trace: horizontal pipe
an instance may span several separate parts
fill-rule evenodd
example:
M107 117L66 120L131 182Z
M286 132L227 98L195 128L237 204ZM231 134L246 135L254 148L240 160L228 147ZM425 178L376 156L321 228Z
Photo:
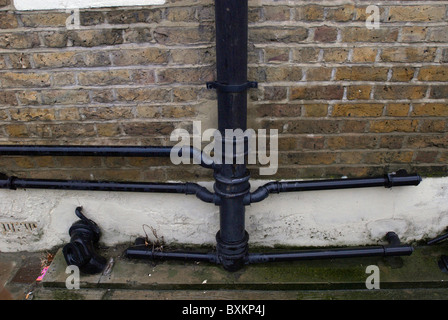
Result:
M412 255L413 249L411 246L404 245L400 246L380 246L370 247L348 248L344 248L321 250L302 251L283 253L257 253L249 254L248 259L248 263L259 263L270 262L291 261L310 260L325 259L350 258L363 257L386 256L401 256Z
M412 254L414 250L412 246L404 245L394 245L392 246L379 246L351 248L343 248L303 251L291 252L265 253L249 253L244 259L246 264L274 262L291 261L312 260L369 257L408 256ZM157 260L178 260L201 261L215 263L220 263L218 256L214 253L174 252L165 252L155 251L151 248L146 246L135 246L127 249L126 254L127 258Z
M28 179L20 179L15 177L11 177L7 179L0 180L0 188L7 189L51 189L74 190L106 191L129 192L169 193L191 194L205 202L212 203L218 202L218 197L207 189L206 188L194 183L155 183L133 182L119 182L97 181L65 180L50 180Z
M438 243L446 239L448 239L448 233L445 234L428 241L427 244L430 245Z
M206 157L201 151L189 146L185 147L157 146L43 146L21 145L0 145L0 156L10 155L21 156L92 156L115 157L170 157L172 153L176 154L180 156L185 152L189 152L189 156L197 161L197 163L206 168L213 168L213 163L210 158Z
M294 181L286 182L270 182L260 187L256 190L246 196L245 203L248 204L262 201L271 193L307 191L326 190L355 188L378 187L383 187L390 188L396 186L416 186L423 180L418 174L409 174L401 172L395 174L388 174L380 177L366 178L337 179L331 180Z

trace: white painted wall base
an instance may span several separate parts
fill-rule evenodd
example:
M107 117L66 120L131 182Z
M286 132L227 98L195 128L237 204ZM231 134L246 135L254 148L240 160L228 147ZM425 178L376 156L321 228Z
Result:
M448 178L425 178L417 187L375 188L273 194L263 201L246 208L246 230L250 233L250 245L272 246L276 245L311 246L336 246L377 244L388 231L396 231L404 243L436 236L448 226ZM75 191L45 190L0 190L0 251L4 252L48 250L69 241L68 229L78 219L73 211L78 206L83 206L86 216L95 221L103 231L101 241L105 246L134 241L136 237L144 235L142 227L145 224L156 229L159 236L163 236L166 243L195 244L214 244L219 225L218 207L204 203L194 196L132 193ZM6 229L2 226L13 222L36 222L37 229L31 230L21 228L15 231ZM266 181L250 181L254 189ZM202 183L211 190L212 182ZM148 235L152 237L150 229L146 228Z

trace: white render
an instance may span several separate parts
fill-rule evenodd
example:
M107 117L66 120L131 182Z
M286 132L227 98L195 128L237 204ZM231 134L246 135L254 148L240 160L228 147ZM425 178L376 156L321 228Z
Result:
M246 229L249 233L251 246L291 245L296 246L346 246L384 243L384 235L389 231L395 231L405 243L433 237L443 232L448 225L448 177L442 178L424 178L419 186L397 187L391 189L375 188L299 192L272 194L262 202L246 207ZM159 237L163 237L166 243L185 244L215 244L215 235L219 228L219 208L212 204L204 203L193 195L173 194L83 191L44 190L30 189L26 190L0 190L0 223L35 222L38 228L31 231L10 232L0 229L0 251L5 252L48 250L66 243L70 240L68 233L70 227L76 220L75 207L82 206L87 217L95 221L102 228L101 244L108 245L133 242L136 237L144 236L143 224L149 237L154 240L150 227L155 229ZM252 190L267 181L252 180ZM200 184L212 190L212 181Z
M14 0L14 5L17 10L41 10L64 9L98 8L103 7L137 6L158 5L164 4L166 0L47 0L43 1L29 0Z

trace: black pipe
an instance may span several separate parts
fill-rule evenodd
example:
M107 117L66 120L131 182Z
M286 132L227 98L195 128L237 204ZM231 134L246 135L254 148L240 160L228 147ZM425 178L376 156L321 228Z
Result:
M245 264L272 262L293 261L327 259L354 258L359 257L373 257L408 256L412 254L414 250L412 246L406 245L401 245L398 235L393 232L388 232L385 236L390 245L376 246L370 246L350 248L339 248L315 250L288 252L266 253L249 253L240 260ZM160 259L171 260L202 261L226 265L227 261L222 259L219 253L199 253L183 252L179 251L175 252L164 252L153 250L151 247L143 245L137 245L126 250L127 257L154 260Z
M284 182L270 182L258 188L258 189L246 196L245 203L248 204L262 201L271 193L307 191L325 190L372 187L381 187L390 188L396 186L416 186L423 180L418 174L411 174L409 175L403 171L398 172L385 175L380 177L368 178L337 179L331 180L296 181Z
M153 260L179 260L188 261L205 262L216 263L218 262L216 253L208 253L186 252L179 251L177 252L166 252L154 250L150 247L142 245L131 247L126 250L125 253L128 258L144 259Z
M250 263L279 262L282 261L296 261L307 260L328 259L349 258L383 256L407 256L413 254L413 247L404 245L398 247L378 246L370 247L348 248L342 248L322 250L315 250L284 253L249 253L248 259Z
M234 142L233 137L228 137L227 130L240 130L245 133L247 126L247 89L257 85L253 82L248 82L247 75L248 53L248 0L215 0L216 50L217 82L207 83L207 87L217 89L218 121L218 129L221 134L224 154L232 153L235 161L234 147L236 143L232 143L232 150L226 150L225 145L225 140ZM248 169L246 168L247 158L241 163L236 162L228 163L228 157L223 156L220 167L215 167L214 175L215 179L214 191L220 198L220 229L216 236L218 257L225 269L231 271L237 270L243 266L245 257L248 251L248 235L245 229L245 210L244 197L250 190ZM243 150L247 150L246 144Z
M115 157L169 157L173 154L177 154L178 156L182 156L184 152L188 152L190 157L194 159L202 166L208 168L213 168L214 165L210 158L209 158L199 150L192 147L151 146L50 146L14 145L0 145L0 156L8 155L19 156L92 156Z
M0 188L7 189L51 189L74 190L107 191L130 192L166 193L174 193L195 195L204 202L219 204L219 198L213 193L204 187L194 183L155 183L133 182L119 182L97 181L67 180L50 180L28 179L20 179L15 177L11 177L0 181Z

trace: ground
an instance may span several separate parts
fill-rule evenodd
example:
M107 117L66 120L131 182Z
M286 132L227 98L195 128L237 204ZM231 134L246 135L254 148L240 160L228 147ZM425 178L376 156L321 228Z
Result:
M60 247L50 252L40 252L0 253L0 284L5 284L0 296L2 300L124 300L225 300L229 299L244 300L274 300L356 300L360 299L385 300L446 300L448 296L448 274L441 271L437 263L441 254L448 254L448 243L441 243L433 246L423 245L416 245L412 255L401 257L377 257L269 263L249 265L234 273L223 270L221 266L206 263L184 262L156 262L141 260L131 260L122 255L128 244L112 247L97 249L100 254L113 262L109 274L80 275L80 289L67 290L67 278L71 275L65 271L67 266ZM377 266L379 273L377 289L368 289L365 283L372 283L371 272L367 266ZM42 281L36 281L45 265L49 267Z

